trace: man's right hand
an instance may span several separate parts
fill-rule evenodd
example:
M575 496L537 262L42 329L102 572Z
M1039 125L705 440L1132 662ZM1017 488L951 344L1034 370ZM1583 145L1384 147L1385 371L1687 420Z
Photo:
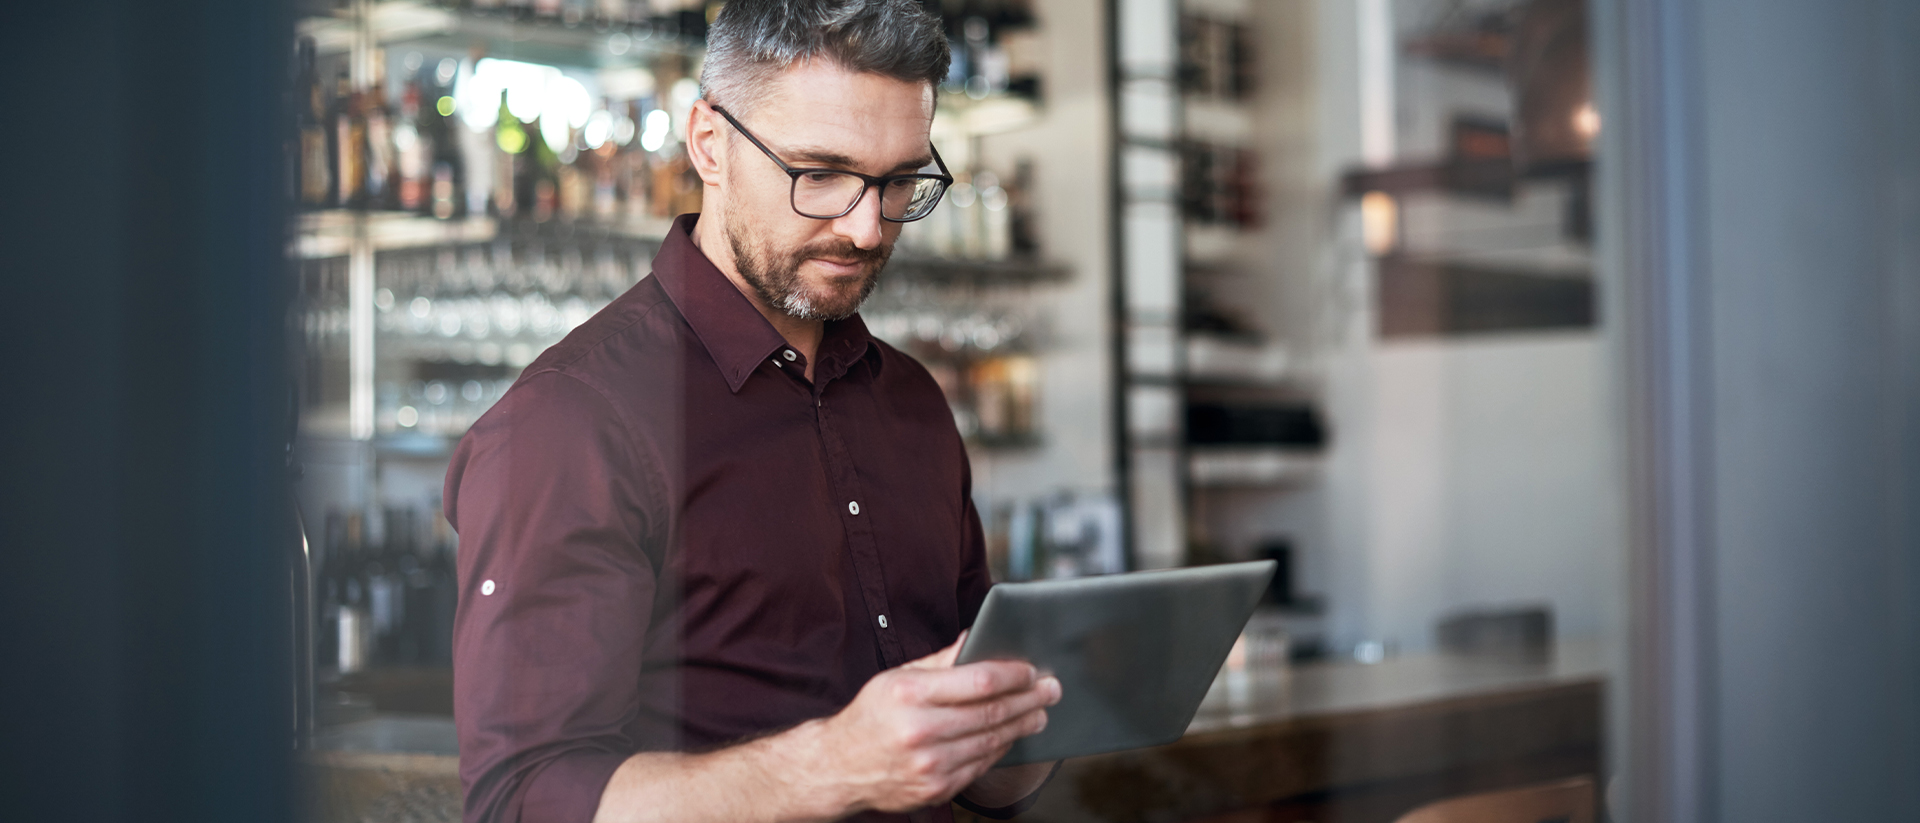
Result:
M850 813L863 810L906 811L949 800L994 765L1017 739L1039 732L1047 724L1046 708L1058 702L1061 687L1056 678L1040 675L1031 664L1015 661L987 661L954 666L962 638L940 652L875 675L841 713L797 729L809 740L814 765L809 771L836 784L832 789Z
M955 666L960 640L944 650L873 677L843 711L777 734L708 753L641 752L622 762L603 791L595 817L596 823L836 820L864 810L900 812L948 801L990 769L1016 740L1045 728L1047 707L1059 701L1060 683L1023 662L991 661Z

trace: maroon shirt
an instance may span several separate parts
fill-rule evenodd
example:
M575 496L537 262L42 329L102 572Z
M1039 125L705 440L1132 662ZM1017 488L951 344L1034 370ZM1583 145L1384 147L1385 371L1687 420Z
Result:
M460 442L445 483L446 516L459 532L459 606L455 630L455 705L468 821L589 822L612 772L634 752L713 748L837 712L876 672L933 653L970 625L990 585L966 456L941 390L920 364L870 335L858 317L827 325L811 384L804 377L805 362L693 243L693 214L678 219L654 262L654 273L543 354ZM948 820L944 805L911 816L921 820Z

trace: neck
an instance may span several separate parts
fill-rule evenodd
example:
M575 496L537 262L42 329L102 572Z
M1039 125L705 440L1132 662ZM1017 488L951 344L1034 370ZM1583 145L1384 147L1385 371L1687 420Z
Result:
M805 358L807 379L812 380L817 351L824 335L824 322L797 318L767 304L740 273L730 245L726 240L724 222L716 211L702 214L694 226L691 239L713 265L721 271L735 287L794 349Z

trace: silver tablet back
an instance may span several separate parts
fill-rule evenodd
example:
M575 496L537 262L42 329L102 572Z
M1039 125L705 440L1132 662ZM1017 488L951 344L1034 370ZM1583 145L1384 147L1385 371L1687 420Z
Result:
M1271 560L1065 580L1001 584L991 590L957 659L962 663L991 659L1024 659L1060 678L1062 701L1050 709L1047 729L1017 742L999 765L1016 765L1169 743L1181 737L1272 577L1276 564Z

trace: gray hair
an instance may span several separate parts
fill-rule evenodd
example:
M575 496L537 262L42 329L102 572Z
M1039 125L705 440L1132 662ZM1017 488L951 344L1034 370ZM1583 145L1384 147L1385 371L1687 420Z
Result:
M916 0L728 0L708 31L706 56L700 79L705 99L741 113L757 105L779 73L810 60L823 59L849 71L877 74L906 82L925 82L937 87L949 72L950 50L941 22Z

